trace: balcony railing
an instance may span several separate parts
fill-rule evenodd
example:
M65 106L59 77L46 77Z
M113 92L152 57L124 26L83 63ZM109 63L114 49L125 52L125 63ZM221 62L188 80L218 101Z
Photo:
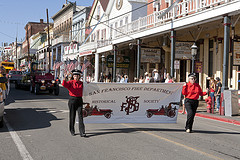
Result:
M199 12L209 8L212 8L219 5L230 2L236 0L186 0L186 1L178 3L173 9L166 14L164 16L160 17L161 14L165 12L166 9L154 13L144 17L140 18L137 20L125 25L118 28L116 29L120 32L116 32L115 37L115 38L119 38L122 37L127 34L128 35L138 32L142 32L143 31L151 28L160 26L173 19L181 18L182 17Z
M97 43L97 48L99 48L107 46L111 44L112 44L112 40L110 39L106 39L108 40L98 40Z
M79 46L79 52L88 51L89 50L93 50L97 48L97 43L95 42L89 42L87 43L86 43L82 45Z
M59 37L52 40L52 46L53 46L59 43L65 42L69 42L72 40L68 37L70 36L63 36L63 35Z

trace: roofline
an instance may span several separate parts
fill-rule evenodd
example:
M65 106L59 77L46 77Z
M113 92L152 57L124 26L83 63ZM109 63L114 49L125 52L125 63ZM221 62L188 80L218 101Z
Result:
M97 4L98 0L94 0L93 4L93 3L88 17L88 22L87 22L87 25L90 25L91 21L92 18L91 18L92 16L91 15L93 14L92 12L93 12L93 10L95 10L96 7L96 4ZM90 16L91 16L91 17Z
M54 20L56 18L65 11L70 8L75 4L76 6L76 2L72 3L70 3L65 6L54 15L50 18Z

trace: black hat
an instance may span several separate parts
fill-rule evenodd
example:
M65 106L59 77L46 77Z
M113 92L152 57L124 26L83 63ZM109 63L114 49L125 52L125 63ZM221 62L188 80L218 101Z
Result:
M188 76L188 78L196 78L196 74L194 73L190 73Z
M72 72L72 75L80 75L82 72L79 70L73 69L75 70L70 71Z

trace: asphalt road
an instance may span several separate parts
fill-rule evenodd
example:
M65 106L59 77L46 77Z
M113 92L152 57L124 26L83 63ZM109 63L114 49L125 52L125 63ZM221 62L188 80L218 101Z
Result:
M39 95L32 94L28 91L20 90L16 90L12 87L8 102L5 108L7 114L5 115L6 125L0 129L0 160L19 160L23 159L46 160L122 160L150 160L169 159L173 160L192 159L196 160L199 159L240 159L240 127L230 124L196 117L194 127L194 133L185 133L184 126L187 115L179 115L176 124L85 124L87 136L87 138L83 138L78 135L72 137L68 129L68 110L67 106L68 96L66 90L62 89L59 96L50 95L46 93ZM76 126L76 131L79 129Z

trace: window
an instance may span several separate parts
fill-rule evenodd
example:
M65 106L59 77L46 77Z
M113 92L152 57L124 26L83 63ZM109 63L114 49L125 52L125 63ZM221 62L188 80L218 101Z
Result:
M101 40L100 39L99 29L97 32L97 38L96 36L97 40Z
M116 30L118 26L118 24L119 23L115 22L115 37L117 34L117 30Z
M123 20L120 20L120 27L123 26Z
M113 24L111 24L110 27L110 39L112 39L112 34L113 28Z
M156 1L154 2L153 3L153 7L154 11L160 11L160 9L161 1ZM166 2L167 4L167 1Z
M92 33L91 38L91 42L94 42L95 40L95 33Z
M100 4L97 8L97 15L100 16Z
M128 17L125 17L125 24L128 24Z
M102 32L102 40L106 40L106 29L103 29Z

